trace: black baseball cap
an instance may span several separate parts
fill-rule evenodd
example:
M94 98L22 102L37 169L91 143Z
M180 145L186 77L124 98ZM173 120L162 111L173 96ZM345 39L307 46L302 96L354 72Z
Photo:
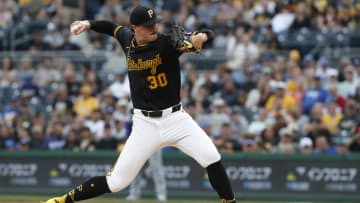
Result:
M130 23L133 25L152 25L160 21L157 17L157 16L154 10L150 8L143 6L139 6L135 7L130 16Z

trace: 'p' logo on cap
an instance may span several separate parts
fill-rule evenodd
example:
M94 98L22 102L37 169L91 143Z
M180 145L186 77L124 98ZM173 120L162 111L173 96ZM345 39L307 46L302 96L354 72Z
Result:
M147 12L150 18L152 18L154 13L153 10L149 9Z
M130 23L133 25L152 25L160 21L157 17L157 16L154 10L151 8L143 6L140 5L140 6L135 7L130 16Z

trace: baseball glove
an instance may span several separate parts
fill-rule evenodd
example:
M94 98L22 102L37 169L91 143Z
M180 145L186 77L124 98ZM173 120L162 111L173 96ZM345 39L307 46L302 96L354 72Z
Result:
M190 36L196 33L185 33L183 26L181 26L176 18L174 18L172 22L172 25L171 30L169 34L170 35L173 47L179 50L182 50L185 46L188 50L198 52L201 50L196 50L196 49L193 45L190 40Z

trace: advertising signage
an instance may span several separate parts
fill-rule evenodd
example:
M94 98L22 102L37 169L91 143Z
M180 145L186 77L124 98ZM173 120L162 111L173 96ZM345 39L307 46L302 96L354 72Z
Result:
M280 194L284 195L293 194L304 195L308 194L315 195L332 195L336 194L343 195L348 195L360 198L360 165L358 161L335 159L314 160L298 159L227 159L225 158L223 162L232 185L235 192L241 194ZM64 159L60 156L31 158L11 157L2 156L0 160L0 191L4 188L13 190L31 188L47 189L52 188L60 189L65 191L91 177L104 175L110 170L114 161L113 157L98 158L94 157L89 158L73 157ZM206 195L213 194L205 169L201 168L194 160L181 158L166 158L164 162L164 167L169 195L173 192L194 193ZM142 171L143 175L143 179L142 183L144 191L154 191L151 170L146 164Z

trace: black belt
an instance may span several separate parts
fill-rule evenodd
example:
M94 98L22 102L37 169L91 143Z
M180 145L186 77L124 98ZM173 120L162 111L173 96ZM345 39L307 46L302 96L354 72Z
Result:
M163 111L161 110L149 111L145 110L141 110L142 114L147 117L152 117L156 118L164 116L163 115ZM177 105L172 106L171 113L178 111L181 109L181 104L177 104ZM134 112L134 111L132 108L131 111L132 115Z

